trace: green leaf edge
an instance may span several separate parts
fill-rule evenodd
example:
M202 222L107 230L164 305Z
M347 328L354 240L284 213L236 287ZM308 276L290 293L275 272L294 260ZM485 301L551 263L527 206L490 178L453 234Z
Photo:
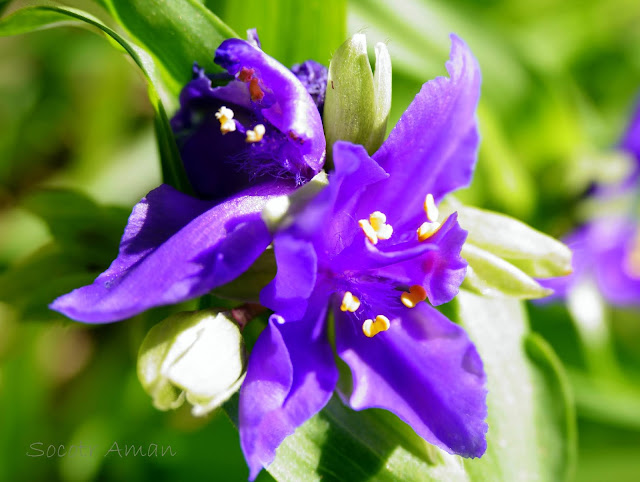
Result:
M59 26L73 26L86 27L86 24L96 27L125 50L140 69L147 81L149 98L156 112L155 126L158 137L158 145L160 154L162 173L164 182L183 192L193 193L184 169L166 111L162 103L158 89L162 85L154 73L155 65L149 54L143 49L125 39L98 19L84 11L68 7L42 5L23 8L0 20L0 36L16 35ZM33 12L48 12L80 21L82 23L59 21L52 18L42 20L35 26L20 25L20 20L27 18ZM18 23L17 28L11 29L12 23Z
M566 466L563 480L569 481L574 479L577 460L577 439L578 435L576 410L573 393L569 379L560 360L546 340L535 332L527 333L524 343L526 354L547 379L549 388L553 388L555 396L563 402L564 433L566 444L566 451L565 456Z
M187 4L210 23L213 28L224 38L241 38L238 34L227 25L200 1L196 0L179 0ZM112 16L119 26L140 44L147 45L136 32L134 29L129 28L128 23L124 21L117 6L112 0L97 0ZM175 75L170 67L156 54L152 52L147 52L150 57L158 59L163 71L167 86L173 96L177 97L182 89L183 83ZM210 69L220 68L211 62L203 65ZM188 59L191 62L197 59ZM192 68L189 64L188 69Z

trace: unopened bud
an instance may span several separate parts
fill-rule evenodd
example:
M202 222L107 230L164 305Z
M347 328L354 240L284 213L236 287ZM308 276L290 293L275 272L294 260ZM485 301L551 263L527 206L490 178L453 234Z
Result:
M238 325L229 317L212 309L196 312L184 312L173 315L158 324L151 329L142 343L138 358L138 377L143 387L153 399L154 406L161 410L175 409L183 403L185 398L193 406L192 413L196 416L202 416L219 406L238 390L244 378L245 368L245 352L243 340Z
M375 49L376 57L375 76L372 72L367 53L366 38L365 34L356 34L342 45L335 53L330 63L323 118L329 158L333 144L340 139L363 145L370 154L374 153L383 142L391 104L391 61L386 45L378 42Z

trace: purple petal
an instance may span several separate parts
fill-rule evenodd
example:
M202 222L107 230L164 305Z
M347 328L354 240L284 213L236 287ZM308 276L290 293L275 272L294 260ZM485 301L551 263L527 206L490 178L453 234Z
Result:
M78 289L55 300L50 307L77 321L98 323L122 320L155 306L176 303L203 295L215 287L230 281L246 270L271 242L271 236L260 216L263 206L270 198L291 192L294 187L292 183L274 182L249 189L217 205L195 200L167 186L163 186L153 191L134 208L122 240L118 256L111 266L90 285Z
M640 237L640 225L629 220L619 219L613 219L606 222L593 223L590 230L590 246L595 275L600 290L607 301L618 306L640 306L640 266L631 267L631 257L634 249L640 249L635 243L640 243L636 237Z
M543 302L555 300L560 297L565 297L575 284L586 277L590 277L596 280L599 290L608 302L617 306L640 306L640 269L636 275L630 261L640 229L640 224L632 220L621 218L608 218L606 219L597 219L577 230L563 240L569 246L573 253L572 263L573 273L568 277L538 280L542 286L555 290L554 296L545 298Z
M570 249L572 253L572 273L566 276L542 279L535 280L543 287L553 290L553 294L544 298L534 301L537 303L546 303L556 301L567 296L568 292L582 276L589 276L589 271L593 270L592 265L595 259L593 254L589 245L589 240L590 230L588 226L584 226L561 239Z
M288 161L293 164L293 168L302 171L308 168L314 173L318 173L324 163L325 142L321 118L316 105L303 85L290 70L249 43L239 39L228 39L222 43L216 52L215 62L224 68L232 75L238 75L245 69L249 70L253 69L264 98L255 102L265 119L287 137L289 149L285 151L289 156Z
M469 184L475 167L479 142L476 117L476 109L480 93L481 76L478 63L464 42L452 34L451 58L446 65L451 78L440 77L426 83L392 131L389 137L373 157L390 175L389 181L376 187L369 197L386 210L387 216L395 220L404 220L423 212L422 207L426 194L431 193L438 202L448 193Z
M635 165L627 179L622 184L619 189L625 190L637 188L640 177L640 99L639 99L632 117L625 133L620 143L620 148L626 151L634 157L635 161Z
M487 430L486 379L481 361L475 348L462 328L450 321L436 310L425 303L420 303L415 309L401 309L396 306L378 306L378 311L391 319L391 328L368 339L361 331L362 320L356 320L354 315L335 310L336 342L338 354L349 365L353 376L353 390L349 402L353 409L381 408L391 411L413 428L420 437L448 452L468 457L480 457L486 450L485 434Z
M329 184L297 215L294 224L286 229L291 234L303 239L313 240L317 253L335 255L351 244L355 234L361 231L357 224L357 218L354 218L354 213L359 203L359 197L368 185L387 178L387 174L369 157L363 147L346 142L340 141L334 144L334 154L335 170L329 176Z
M429 301L434 305L439 305L452 300L459 293L459 288L465 277L467 264L460 254L468 233L461 228L457 220L457 213L453 213L443 224L439 231L422 244L426 247L424 253L418 257L381 268L376 272L382 275L396 280L407 285L420 285L425 288ZM432 249L426 249L427 245Z
M250 480L254 479L261 469L273 461L277 447L302 424L322 409L330 399L338 377L331 347L326 337L327 294L318 294L311 302L305 318L296 323L278 323L283 320L277 315L272 316L268 326L260 336L251 354L246 377L240 393L239 424L241 445L250 469Z
M247 30L247 40L250 44L259 49L261 49L261 44L257 31L257 29L253 28Z
M300 319L307 309L308 301L315 287L317 272L317 256L312 243L308 241L295 238L287 234L279 234L274 240L274 247L277 266L277 273L275 279L260 292L260 300L263 305L276 312L286 320L295 320Z

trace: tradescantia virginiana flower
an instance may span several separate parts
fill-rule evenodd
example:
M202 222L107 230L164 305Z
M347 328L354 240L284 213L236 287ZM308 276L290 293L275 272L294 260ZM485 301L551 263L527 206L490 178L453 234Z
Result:
M624 196L628 196L635 200L629 212L596 217L566 237L565 241L574 252L573 265L573 274L567 277L541 281L541 284L553 289L557 297L565 297L577 286L583 283L593 282L606 301L617 306L640 306L640 207L637 202L640 197L640 104L638 104L627 129L618 147L632 158L631 170L621 181L612 186L602 185L595 186L592 202L597 203Z
M134 207L121 241L119 253L113 264L90 285L78 289L55 300L50 307L78 321L100 323L125 319L154 306L175 303L206 294L212 289L232 280L247 269L271 242L272 236L261 218L261 211L268 200L291 192L314 176L322 167L325 156L325 142L321 117L316 104L304 86L292 72L262 51L253 31L250 42L238 39L225 40L216 51L215 62L226 70L228 75L209 78L200 68L194 67L194 78L180 93L181 108L172 121L187 174L197 194L197 199L163 185L152 191ZM227 85L215 87L212 81L225 80ZM321 79L306 83L316 89Z
M327 313L333 312L336 354L350 367L354 381L351 394L338 390L344 401L357 410L373 407L388 409L411 426L425 440L449 452L469 457L480 457L486 449L486 377L476 349L463 330L432 307L452 300L465 276L466 262L459 255L467 234L458 224L455 213L442 220L436 205L447 193L469 184L476 160L479 140L475 114L480 92L480 72L477 62L463 41L453 35L451 57L446 66L450 75L426 83L378 151L371 158L362 146L339 140L332 148L335 171L329 175L329 186L282 224L273 241L278 269L276 277L261 293L262 304L275 311L252 351L240 395L239 424L242 447L253 478L274 459L277 446L299 426L325 406L336 388L338 373L330 340Z

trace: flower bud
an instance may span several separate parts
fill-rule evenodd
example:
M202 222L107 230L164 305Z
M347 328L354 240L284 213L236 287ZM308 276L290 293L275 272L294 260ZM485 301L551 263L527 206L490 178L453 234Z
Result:
M357 34L348 40L335 52L330 63L324 111L324 126L328 153L330 157L333 144L340 139L363 145L370 154L374 153L383 142L386 131L386 127L391 105L391 63L389 54L385 44L379 42L375 48L376 57L375 76L372 72L367 53L366 38L365 34Z
M192 412L193 416L202 416L224 403L240 386L244 378L245 368L245 349L238 325L228 315L212 310L204 310L196 312L184 312L173 315L154 326L145 337L140 349L138 359L138 377L143 387L152 398L154 406L160 410L177 409L186 400L193 405Z

